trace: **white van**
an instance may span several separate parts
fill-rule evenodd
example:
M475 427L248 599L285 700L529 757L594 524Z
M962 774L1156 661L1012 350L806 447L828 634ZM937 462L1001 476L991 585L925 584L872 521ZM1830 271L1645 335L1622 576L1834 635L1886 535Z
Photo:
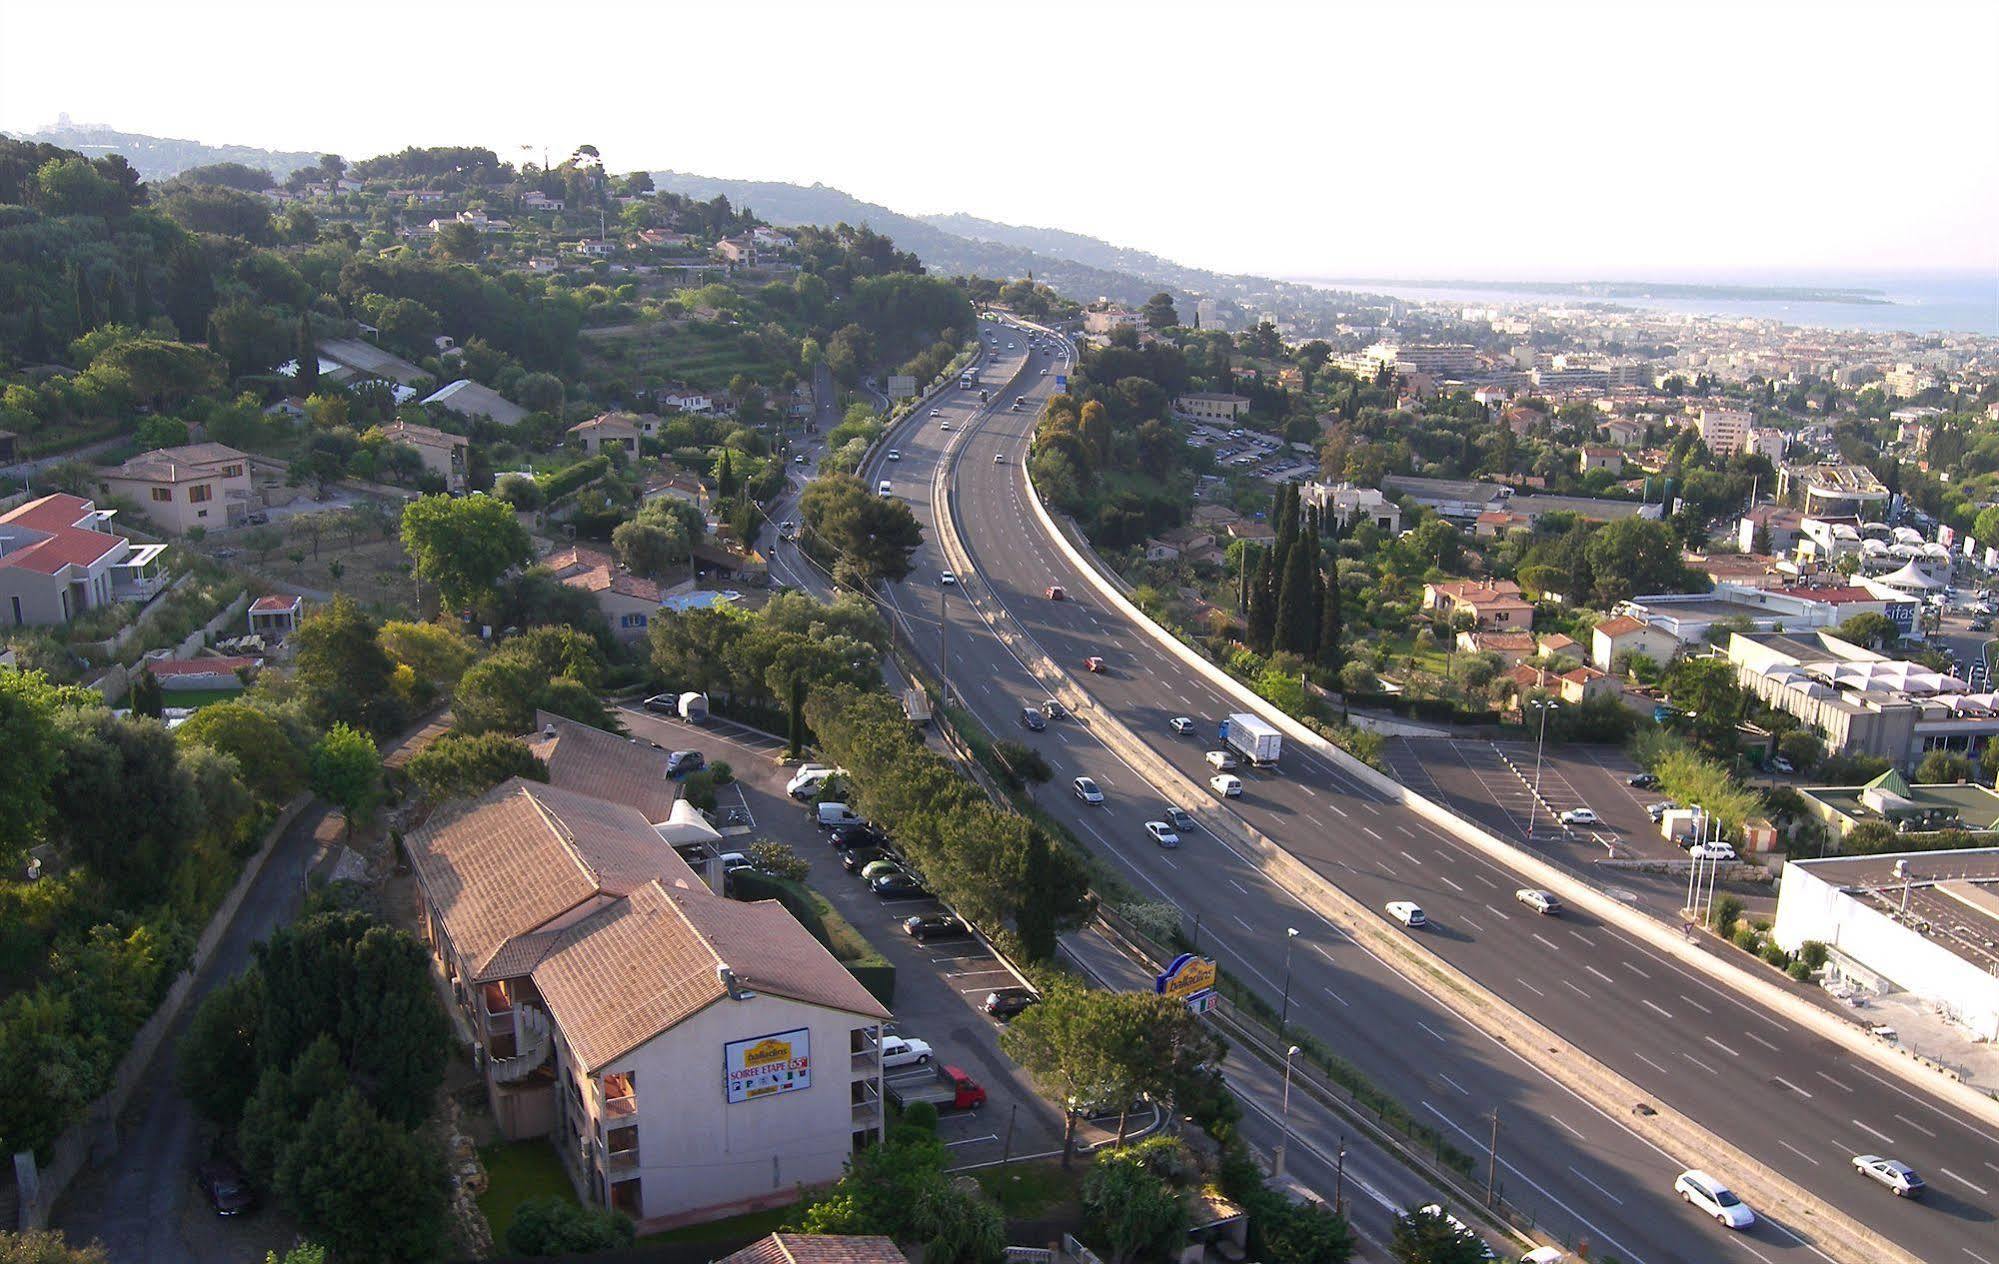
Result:
M826 780L843 770L824 765L808 763L800 767L787 783L786 790L793 798L806 799L814 796Z
M829 802L816 805L817 824L823 829L830 829L841 826L863 824L864 820L860 815L852 811L846 804Z
M893 497L893 489L890 480L881 480L878 484L878 495L885 498Z

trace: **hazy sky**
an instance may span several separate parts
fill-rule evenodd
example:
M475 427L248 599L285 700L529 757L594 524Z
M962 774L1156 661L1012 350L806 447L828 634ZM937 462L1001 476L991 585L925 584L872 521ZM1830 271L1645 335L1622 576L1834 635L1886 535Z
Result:
M132 131L360 157L410 144L487 144L507 157L594 142L610 166L831 184L901 211L968 211L1002 221L1069 228L1204 266L1285 274L1521 277L1704 276L1999 267L1999 5L1907 2L1553 3L1092 3L570 3L125 3L0 0L0 129L36 129L62 113Z

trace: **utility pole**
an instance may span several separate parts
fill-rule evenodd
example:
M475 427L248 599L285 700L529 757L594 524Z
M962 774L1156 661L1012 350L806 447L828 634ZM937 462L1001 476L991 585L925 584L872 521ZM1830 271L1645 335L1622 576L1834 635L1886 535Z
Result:
M1292 969L1292 955L1296 940L1301 932L1295 928L1286 928L1286 953L1279 1030L1280 1035L1286 1031L1288 1024L1289 997Z
M1491 1114L1491 1132L1490 1136L1488 1176L1486 1184L1486 1206L1491 1207L1494 1201L1496 1182L1497 1149L1499 1125L1499 1117L1496 1105Z
M1334 1208L1336 1214L1344 1215L1343 1184L1344 1161L1347 1151L1342 1133L1339 1140L1339 1145L1336 1162L1336 1182Z
M1010 1106L1009 1121L1003 1147L1003 1154L1000 1168L1005 1171L1010 1160L1011 1145L1014 1133L1014 1127L1017 1117L1018 1101Z
M1286 1053L1282 1095L1282 1133L1273 1157L1271 1176L1274 1181L1283 1177L1290 1133L1289 1105L1292 1073L1295 1057L1302 1051L1298 1045L1290 1045Z
M948 622L947 607L948 589L940 584L938 592L939 608L939 677L947 702L951 692L951 681L947 645Z

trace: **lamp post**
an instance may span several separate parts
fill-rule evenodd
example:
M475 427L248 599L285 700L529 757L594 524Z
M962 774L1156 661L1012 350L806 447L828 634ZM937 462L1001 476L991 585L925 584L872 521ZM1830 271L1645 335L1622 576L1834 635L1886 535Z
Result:
M1284 1172L1287 1147L1290 1133L1289 1104L1292 1071L1295 1057L1302 1051L1298 1045L1292 1045L1287 1049L1284 1073L1281 1112L1281 1137L1274 1154L1271 1174L1273 1180L1281 1178Z
M1296 939L1301 932L1296 928L1286 927L1287 943L1282 991L1279 1031L1281 1035L1288 1027L1289 991L1291 982L1292 966L1292 954Z
M1530 701L1529 705L1538 710L1540 715L1532 793L1530 797L1530 817L1527 835L1530 842L1533 837L1540 798L1540 786L1543 748L1545 743L1545 731L1548 712L1559 708L1560 704L1548 699Z

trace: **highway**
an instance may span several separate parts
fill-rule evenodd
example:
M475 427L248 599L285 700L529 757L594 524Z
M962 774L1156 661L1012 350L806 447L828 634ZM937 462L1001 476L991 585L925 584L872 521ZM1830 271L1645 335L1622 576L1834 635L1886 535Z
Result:
M1434 924L1421 934L1425 947L1640 1087L1647 1101L1668 1103L1922 1260L1999 1264L1999 1228L1991 1218L1999 1183L1999 1139L1867 1064L1586 914L1540 919L1512 899L1523 880L1311 752L1292 748L1275 774L1247 772L1239 816L1372 909L1396 898L1420 902ZM1766 1219L1746 1234L1729 1234L1676 1204L1670 1186L1681 1164L1541 1074L1528 1052L1502 1046L1455 1018L1213 836L1187 839L1175 853L1158 850L1141 832L1162 799L1081 724L1056 722L1037 735L1017 725L1019 707L1043 697L1041 686L962 598L947 595L946 676L990 729L1039 747L1058 774L1039 799L1144 892L1200 918L1202 948L1277 1001L1287 980L1294 1019L1484 1162L1492 1112L1499 1112L1499 1178L1508 1200L1534 1213L1556 1235L1627 1262L1802 1259L1821 1255ZM862 477L887 480L927 526L917 571L888 595L919 651L939 667L936 472L949 453L944 484L975 573L962 576L1006 621L1197 786L1207 781L1202 756L1232 702L1093 599L1091 588L1044 537L1027 503L1022 463L1035 412L1067 362L1065 353L1028 356L1026 335L1006 328L985 374L993 409L965 391L890 437L900 460L873 459ZM1930 1177L1929 1201L1907 1204L1860 1180L1848 1160L1858 1152L1893 1154ZM1093 776L1109 799L1088 807L1067 792L1075 775ZM1196 719L1205 741L1171 736L1165 721L1183 713ZM1758 1193L1747 1180L1724 1172L1753 1207ZM1079 670L1093 653L1110 666L1101 676ZM1047 601L1047 585L1063 584L1072 600Z

